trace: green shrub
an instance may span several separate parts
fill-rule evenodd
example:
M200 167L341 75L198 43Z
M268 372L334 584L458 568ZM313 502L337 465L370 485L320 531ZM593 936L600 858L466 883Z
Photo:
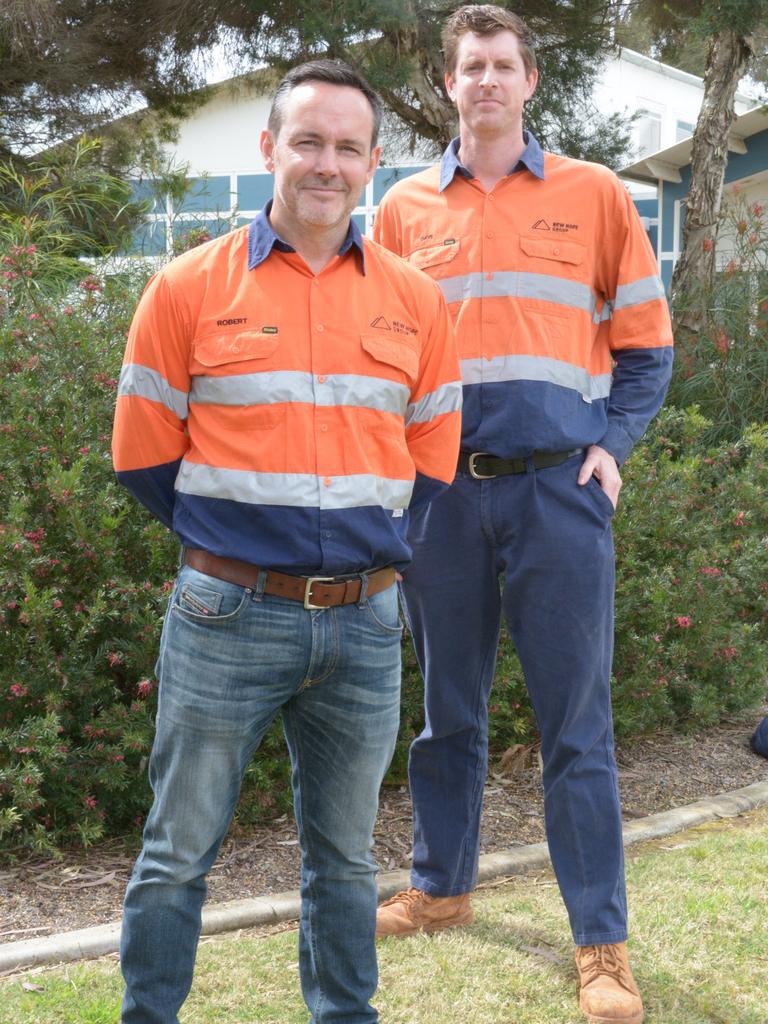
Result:
M730 256L712 281L697 290L692 299L708 311L702 330L693 334L684 330L678 332L675 366L667 403L684 408L696 403L709 422L702 439L712 444L738 439L751 423L768 421L768 222L765 208L759 203L747 203L742 200L726 207L718 226L718 235L729 240ZM684 296L677 303L678 312L682 312L688 301Z
M768 683L768 426L750 428L737 443L708 450L700 442L711 427L695 410L683 413L671 408L664 411L646 441L640 445L626 467L626 483L616 522L617 564L617 598L614 701L617 733L628 734L662 726L705 726L736 710L754 706L764 700Z
M0 246L3 250L2 271L4 282L15 285L5 296L5 302L17 302L27 295L48 291L54 282L77 282L82 276L81 256L102 257L117 251L126 240L145 210L141 203L131 202L131 188L124 181L103 172L98 166L100 140L83 138L73 144L39 156L22 171L13 164L0 162Z
M157 687L153 673L162 615L178 558L176 543L114 480L109 451L115 392L128 327L146 272L125 270L106 279L87 274L65 294L57 291L58 267L53 257L51 279L41 250L10 242L0 254L14 273L0 278L0 849L49 848L73 842L86 844L108 835L137 833L150 800L145 764L151 745ZM708 448L711 425L698 411L665 410L625 467L625 486L615 524L618 575L614 696L617 733L624 735L657 728L699 726L764 700L768 670L768 431L765 426L747 429L731 443ZM490 705L490 741L494 750L535 739L535 724L514 650L503 638ZM285 811L290 799L288 760L277 723L247 771L238 817L244 823ZM401 732L389 779L405 779L408 745L422 725L422 686L411 645L405 641Z

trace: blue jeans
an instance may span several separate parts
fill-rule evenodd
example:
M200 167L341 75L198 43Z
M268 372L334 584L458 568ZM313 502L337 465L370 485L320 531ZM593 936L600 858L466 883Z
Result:
M434 895L447 896L471 891L477 877L482 800L488 760L488 700L493 678L502 612L518 654L541 733L546 830L553 865L569 916L574 940L579 946L625 940L627 924L621 818L613 744L610 686L613 634L614 559L611 532L612 505L594 478L583 487L576 484L582 458L577 456L555 467L481 481L460 473L446 496L411 515L409 535L414 557L401 586L425 685L426 727L411 747L409 773L414 809L414 850L412 884Z
M165 620L158 663L159 695L156 735L148 770L155 798L144 831L143 846L125 895L120 961L126 985L122 1009L123 1024L176 1024L178 1012L191 987L207 875L231 820L245 769L277 712L281 711L291 759L295 811L300 840L302 907L299 938L300 979L312 1024L371 1024L379 1018L369 1001L378 983L375 947L376 870L371 851L379 787L394 750L399 714L401 632L395 586L355 605L309 611L297 602L237 586L184 567L180 571Z

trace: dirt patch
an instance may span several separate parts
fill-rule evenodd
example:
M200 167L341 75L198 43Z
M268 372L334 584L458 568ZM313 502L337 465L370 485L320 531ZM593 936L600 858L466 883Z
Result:
M750 714L698 735L652 735L620 743L617 749L623 810L625 821L682 805L768 779L768 761L749 750L749 738L758 718ZM135 857L135 848L113 841L88 851L71 851L60 861L36 857L0 866L0 943L107 923L120 917L122 897ZM298 888L299 850L293 821L285 816L267 825L243 830L233 828L208 879L210 904ZM541 782L535 749L517 749L493 762L486 787L482 834L482 852L491 852L544 840ZM411 808L407 786L383 789L375 835L375 854L382 871L407 866L411 842Z

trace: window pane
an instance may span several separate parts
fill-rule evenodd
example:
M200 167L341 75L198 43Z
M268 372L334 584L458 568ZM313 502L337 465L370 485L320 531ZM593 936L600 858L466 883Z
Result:
M187 180L188 191L180 203L175 206L175 212L208 212L229 210L231 206L230 179L228 175L203 178L191 178Z
M374 205L378 205L386 191L390 188L398 181L422 170L428 165L416 165L414 166L392 167L381 167L377 169L374 176L373 199Z
M238 206L241 211L258 211L262 209L268 200L272 197L273 187L273 178L271 174L265 173L263 174L239 175L237 179L237 194Z

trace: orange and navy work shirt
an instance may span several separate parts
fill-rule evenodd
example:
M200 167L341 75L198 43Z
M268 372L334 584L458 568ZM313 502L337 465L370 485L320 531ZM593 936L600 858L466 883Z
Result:
M622 463L663 401L672 368L672 336L668 308L652 249L632 201L618 178L605 167L542 152L535 138L527 132L525 150L518 164L488 192L458 161L458 139L451 143L439 164L397 183L384 196L375 221L374 238L427 273L442 287L456 330L464 389L462 449L523 458L535 451L562 451L598 443Z
M112 453L119 480L187 546L296 574L342 574L409 562L410 550L406 540L407 507L435 498L454 478L460 431L461 384L453 331L441 293L431 280L373 242L364 241L353 224L338 255L317 275L270 227L267 208L251 224L186 253L163 268L147 285L132 323L119 386Z

